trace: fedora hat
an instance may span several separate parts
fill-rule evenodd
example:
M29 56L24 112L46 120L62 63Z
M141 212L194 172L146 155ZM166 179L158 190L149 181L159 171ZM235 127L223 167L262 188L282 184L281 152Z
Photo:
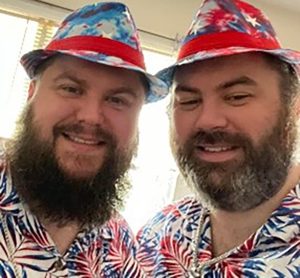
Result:
M149 90L146 96L146 102L152 102L163 98L167 93L166 87L165 83L158 78L146 72L145 64L136 26L127 6L121 3L115 2L100 2L95 4L87 5L75 11L65 18L58 28L57 32L46 47L42 49L36 49L26 54L21 57L21 63L25 69L29 77L33 78L37 69L45 60L58 53L69 55L93 62L127 69L143 73L147 78L149 85Z
M300 52L282 48L269 19L257 8L243 1L237 0L204 0L195 17L186 35L183 39L180 46L177 61L172 65L158 72L156 76L165 81L169 86L171 85L175 68L181 65L187 64L211 58L243 53L250 52L262 52L271 54L288 63L294 67L299 75L300 71Z

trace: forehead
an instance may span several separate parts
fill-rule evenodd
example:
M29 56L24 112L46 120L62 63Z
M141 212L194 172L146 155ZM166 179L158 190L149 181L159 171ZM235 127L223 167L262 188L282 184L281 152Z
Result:
M133 70L129 70L124 68L116 67L98 63L93 62L79 58L68 55L59 55L56 57L54 57L45 70L44 73L48 73L55 74L59 73L66 72L72 75L87 79L101 77L102 75L109 76L109 78L118 80L118 82L122 81L130 82L134 81L143 82L142 73L137 72Z
M180 66L175 69L174 80L175 83L186 81L192 81L193 79L210 78L210 79L215 78L220 79L228 77L234 75L251 75L255 76L260 74L267 75L270 71L274 71L267 60L263 54L259 53L247 53L243 54L239 54L209 59L203 61L199 61L189 64Z

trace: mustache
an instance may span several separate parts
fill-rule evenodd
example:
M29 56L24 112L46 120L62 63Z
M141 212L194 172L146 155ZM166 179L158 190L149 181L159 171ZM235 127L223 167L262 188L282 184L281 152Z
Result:
M110 142L115 140L114 136L109 132L100 126L98 125L91 125L80 123L74 123L70 124L61 124L54 126L53 130L54 136L56 139L60 134L65 133L79 134L77 135L84 134L88 134L90 135L94 138L98 140L107 141L105 142Z
M250 141L249 138L244 135L237 133L231 133L223 131L216 130L216 131L207 130L201 129L202 130L198 130L195 134L190 137L190 142L192 145L209 144L225 143L233 145L238 145L240 146L249 145Z

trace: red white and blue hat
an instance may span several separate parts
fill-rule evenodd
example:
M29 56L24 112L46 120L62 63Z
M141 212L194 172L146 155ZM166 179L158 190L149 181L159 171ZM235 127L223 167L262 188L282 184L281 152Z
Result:
M300 73L300 52L282 48L276 36L276 34L269 20L260 10L245 2L238 0L204 0L181 44L176 63L169 67L157 73L157 76L163 80L170 86L172 82L175 67L211 58L249 52L265 52L276 56L280 59L290 64Z
M156 77L146 72L145 64L136 26L127 6L121 3L115 2L103 2L85 6L75 11L65 18L59 27L56 33L49 44L45 48L32 51L22 56L21 62L30 78L34 77L35 71L40 64L48 58L58 53L70 55L94 62L141 72L146 76L149 83L149 90L146 101L151 102L161 99L167 94L166 84Z

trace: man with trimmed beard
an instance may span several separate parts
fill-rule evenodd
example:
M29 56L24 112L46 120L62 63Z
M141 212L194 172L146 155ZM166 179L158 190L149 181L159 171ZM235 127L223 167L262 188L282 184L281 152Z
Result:
M170 119L171 147L185 181L195 190L195 197L187 197L165 208L144 226L138 235L139 247L137 256L148 277L300 277L300 233L299 229L300 213L300 169L295 158L297 135L296 123L299 112L299 74L300 52L281 48L271 24L261 11L249 4L239 0L205 0L197 14L181 46L176 64L159 72L157 76L166 81L171 90Z
M46 48L32 51L24 55L21 61L31 80L29 87L28 102L18 123L14 137L6 145L5 153L6 167L1 171L0 188L0 220L1 224L0 251L0 277L142 277L142 273L135 259L135 246L132 234L126 222L117 212L128 189L126 174L136 149L138 138L138 117L143 103L157 100L163 97L165 90L164 83L155 77L146 73L143 56L135 25L127 7L121 3L104 2L83 7L70 14L62 23L53 38Z

